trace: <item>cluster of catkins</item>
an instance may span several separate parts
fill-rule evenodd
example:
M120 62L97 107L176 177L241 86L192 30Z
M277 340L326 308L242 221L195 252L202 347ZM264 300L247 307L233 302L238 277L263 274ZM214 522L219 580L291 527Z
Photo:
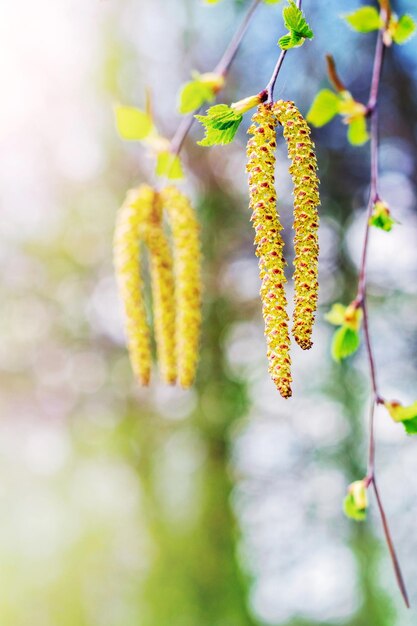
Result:
M148 249L149 257L155 340L159 365L163 380L169 384L179 383L182 387L189 387L193 382L196 370L201 319L201 262L199 228L194 211L188 199L174 186L170 186L159 192L147 185L142 185L138 188L130 191L118 214L114 243L114 261L119 289L124 308L125 326L132 368L139 382L144 385L149 384L152 364L151 336L143 290L143 280L140 264L142 243ZM171 243L164 227L164 213L167 217L171 231Z
M312 345L311 337L318 296L318 215L317 208L320 203L318 187L317 162L308 124L293 103L280 100L273 104L260 104L252 119L253 123L248 131L252 137L248 140L247 148L251 217L255 231L256 254L259 258L260 277L262 282L260 294L262 302L270 375L283 398L291 397L291 371L289 321L285 288L286 277L284 273L285 261L283 253L284 243L281 234L282 227L277 210L277 196L275 187L276 129L278 124L282 125L291 162L290 171L294 187L294 245L295 249L294 274L295 305L293 316L292 335L302 349L309 349Z

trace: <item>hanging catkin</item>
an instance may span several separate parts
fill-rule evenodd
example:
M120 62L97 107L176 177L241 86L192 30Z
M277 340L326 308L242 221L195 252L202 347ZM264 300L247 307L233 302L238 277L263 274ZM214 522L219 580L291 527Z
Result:
M282 126L288 149L288 156L292 163L289 169L294 185L294 228L295 232L294 243L295 250L294 267L295 309L294 307L292 333L297 343L304 349L309 349L312 345L311 337L317 305L318 291L318 255L319 251L318 236L318 230L319 220L317 208L320 204L319 191L319 181L316 173L317 169L317 162L313 143L310 137L310 127L293 102L287 102L280 100L273 105L273 110Z
M114 262L117 281L124 310L125 328L131 363L134 372L140 383L144 385L149 385L152 361L151 357L150 334L142 292L143 287L139 263L140 255L140 242L139 225L141 221L143 212L149 212L154 200L154 191L149 187L143 186L138 189L129 191L125 201L118 213L114 241Z
M248 131L252 136L247 145L247 150L250 198L250 205L255 233L256 254L259 258L260 277L262 282L260 292L262 303L270 374L281 395L285 398L291 397L291 364L289 350L290 342L288 326L287 304L284 287L286 280L284 272L285 261L283 255L283 240L280 233L282 229L277 212L275 182L276 118L269 105L260 105L252 119L253 123Z
M153 191L152 201L143 206L142 218L139 223L139 235L148 248L150 258L149 262L151 281L154 326L158 363L162 378L167 384L175 384L177 375L176 360L175 315L175 298L172 255L168 240L163 229L161 200L157 192Z
M185 388L190 387L194 380L197 366L201 318L201 260L199 228L195 212L187 197L174 186L170 186L161 191L161 199L168 216L172 231L174 258L176 305L176 331L178 378L180 384Z

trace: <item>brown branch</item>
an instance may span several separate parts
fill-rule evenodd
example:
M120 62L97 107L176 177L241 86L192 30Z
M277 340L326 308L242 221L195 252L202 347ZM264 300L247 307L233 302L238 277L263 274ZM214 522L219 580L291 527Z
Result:
M407 591L382 501L376 482L375 465L375 421L374 416L376 406L383 402L377 383L377 375L375 359L370 335L367 305L367 263L370 234L370 220L375 203L379 200L379 164L378 157L379 137L378 114L378 98L382 72L385 48L383 37L384 30L382 28L378 33L369 98L367 106L367 115L370 119L371 164L370 187L364 241L359 274L357 295L355 301L358 307L362 307L363 315L363 323L365 342L369 366L373 398L370 411L368 465L366 483L368 487L372 484L375 494L387 545L392 562L398 586L406 606L410 607ZM389 0L383 0L381 4L381 9L387 15L390 10Z
M213 72L224 77L228 74L229 69L235 58L255 12L262 0L253 0L243 20L229 44ZM177 129L171 142L170 152L177 157L181 150L185 140L194 122L194 116L200 109L196 109L194 112L183 118Z

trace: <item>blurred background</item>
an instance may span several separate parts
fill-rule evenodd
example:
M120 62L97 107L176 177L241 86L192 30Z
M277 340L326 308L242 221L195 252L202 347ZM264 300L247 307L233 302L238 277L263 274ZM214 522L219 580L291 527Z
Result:
M159 385L157 371L150 389L137 388L128 361L112 265L112 238L116 211L128 188L153 178L153 168L140 145L121 143L113 123L114 102L144 107L146 87L153 91L155 116L162 131L171 137L178 123L177 91L193 69L213 69L249 3L226 0L212 7L195 0L16 0L0 3L0 78L3 92L0 104L1 307L0 319L0 622L6 626L412 626L417 617L403 608L374 509L367 524L356 524L344 518L341 506L347 483L364 475L369 381L364 349L346 364L332 364L329 351L332 331L322 316L334 301L348 302L354 297L369 178L369 148L350 148L339 120L315 132L322 181L320 308L313 349L307 354L294 347L294 399L281 400L268 376L245 175L245 128L233 145L206 150L194 144L202 131L195 127L183 155L188 178L182 186L196 202L204 240L204 328L199 376L195 388L186 392ZM386 397L408 402L416 400L417 363L416 58L416 40L388 52L382 87L381 138L382 191L400 224L389 234L373 229L370 252L370 314L381 386ZM339 16L359 5L354 1L305 0L305 9L316 38L288 55L277 86L277 96L295 100L305 114L318 88L326 86L324 54L333 52L343 79L359 100L367 100L375 36L352 33ZM382 411L377 413L377 466L380 484L413 605L417 605L417 444ZM283 31L280 6L261 6L240 50L221 101L230 102L263 89L279 54L276 43ZM286 232L291 234L291 189L284 144L280 142L277 182ZM416 13L413 0L394 0L395 11Z

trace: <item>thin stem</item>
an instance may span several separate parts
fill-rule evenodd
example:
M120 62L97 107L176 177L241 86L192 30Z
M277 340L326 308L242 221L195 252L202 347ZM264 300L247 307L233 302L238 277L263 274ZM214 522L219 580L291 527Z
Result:
M267 96L266 102L270 104L273 103L274 95L274 91L276 82L287 52L287 50L282 50L279 56L270 79L265 89ZM302 0L297 0L297 6L300 10L302 6Z
M243 20L213 72L222 76L226 76L229 69L234 60L256 10L260 4L261 0L253 0ZM170 151L174 157L179 154L186 138L194 122L194 116L198 111L198 109L189 115L183 118L177 129L171 142Z
M397 583L407 608L410 608L410 604L407 591L394 545L385 512L377 485L374 476L372 482L373 487L379 511L387 544L393 565Z
M375 407L383 401L378 390L376 366L370 334L366 292L367 282L367 263L370 235L370 221L375 203L379 200L379 162L378 158L379 136L378 113L378 100L385 48L383 37L383 29L378 33L369 98L367 106L367 114L370 119L371 163L370 170L370 190L364 239L358 283L358 288L356 300L357 306L362 308L363 314L363 323L365 342L369 366L373 397L370 410L369 427L368 467L366 481L368 487L372 484L375 494L378 508L382 523L386 541L398 585L406 606L410 607L407 591L390 531L385 511L376 482L375 467ZM389 2L386 2L385 11L389 11Z
M245 35L255 11L259 5L261 0L253 0L253 1L246 14L240 26L236 32L230 43L216 67L215 73L225 76L227 73L238 51L244 36Z

